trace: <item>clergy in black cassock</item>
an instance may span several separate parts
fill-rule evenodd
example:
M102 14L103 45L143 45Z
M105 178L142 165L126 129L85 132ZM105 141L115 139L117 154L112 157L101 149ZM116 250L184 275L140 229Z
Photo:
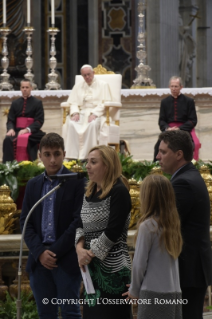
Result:
M169 86L171 91L171 95L162 100L161 101L159 119L158 123L161 131L172 130L178 129L190 132L193 130L197 123L197 118L194 100L191 98L184 95L179 91L182 89L181 78L173 76L170 80L170 84ZM155 145L154 154L154 161L157 161L156 157L158 153L158 150L160 142L159 140Z
M181 93L180 95L179 95L175 98L171 95L161 101L160 113L159 118L159 125L160 129L162 132L168 129L169 128L169 124L173 122L177 122L181 123L179 127L180 130L189 131L189 132L196 126L197 122L197 118L194 101L192 98L186 96Z
M29 135L28 138L27 151L28 159L32 161L36 160L37 158L38 145L41 139L45 134L45 133L40 130L44 122L44 112L42 102L31 95L32 86L30 82L24 79L21 83L21 87L22 97L19 98L13 101L10 108L8 116L7 125L7 131L6 136L3 142L3 162L12 161L17 158L17 138L21 135L25 134ZM22 123L28 123L29 125L17 125L18 122L17 119ZM28 118L30 121L26 122ZM24 160L25 158L21 159Z

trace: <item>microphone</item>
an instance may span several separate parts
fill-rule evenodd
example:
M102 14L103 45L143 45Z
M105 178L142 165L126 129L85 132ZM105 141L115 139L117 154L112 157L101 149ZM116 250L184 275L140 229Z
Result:
M59 180L59 182L64 182L70 179L81 179L85 177L86 177L86 173L84 172L80 172L78 173L62 174L54 175L50 175L49 178L54 180L55 179Z

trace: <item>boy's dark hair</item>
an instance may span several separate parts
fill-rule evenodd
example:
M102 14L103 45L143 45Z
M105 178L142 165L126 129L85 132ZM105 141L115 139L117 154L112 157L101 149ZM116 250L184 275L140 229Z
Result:
M175 130L171 131L166 131L160 134L159 136L159 140L162 141L167 144L170 149L174 152L177 152L178 150L182 150L184 157L185 160L187 161L191 161L193 158L193 145L191 137L189 133L189 132L181 130Z
M49 133L45 135L44 135L40 142L39 150L41 151L43 147L56 148L61 148L64 152L64 141L62 137L59 134L55 133Z

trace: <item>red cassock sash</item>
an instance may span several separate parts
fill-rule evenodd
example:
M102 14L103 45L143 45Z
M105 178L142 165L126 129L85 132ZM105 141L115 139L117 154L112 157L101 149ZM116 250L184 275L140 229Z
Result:
M32 133L26 133L22 135L20 135L17 137L16 156L15 156L17 161L20 161L29 160L29 156L27 151L28 139L31 134ZM27 127L33 123L34 122L34 118L18 117L16 120L16 128L19 128L23 129Z
M200 159L199 158L199 149L201 148L201 144L197 136L196 135L194 127L190 132L191 135L194 142L195 147L194 149L193 158L196 160ZM178 127L184 123L181 122L172 122L168 124L170 126L168 127L172 127L177 126Z

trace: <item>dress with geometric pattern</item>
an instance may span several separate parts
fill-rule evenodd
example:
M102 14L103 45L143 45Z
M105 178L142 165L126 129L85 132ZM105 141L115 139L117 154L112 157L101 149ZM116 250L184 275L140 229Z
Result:
M89 265L89 269L94 286L95 294L89 295L85 292L85 296L86 302L83 307L83 319L113 319L130 319L130 304L126 304L125 298L121 294L127 291L126 284L130 284L131 263L127 246L127 233L130 219L131 201L129 192L119 178L117 182L113 187L107 196L100 200L101 191L97 192L94 190L91 196L84 198L81 214L81 226L77 229L76 240L76 244L83 235L85 239L85 249L91 249L95 256Z

